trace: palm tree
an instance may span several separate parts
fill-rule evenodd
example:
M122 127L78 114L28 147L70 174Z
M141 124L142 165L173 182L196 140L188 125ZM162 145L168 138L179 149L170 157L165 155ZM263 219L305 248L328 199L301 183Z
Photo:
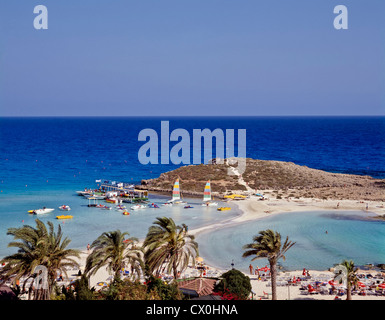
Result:
M55 233L53 223L48 221L49 231L42 221L36 218L36 229L28 225L18 228L8 228L7 235L13 235L15 240L22 240L20 241L14 241L8 244L8 247L14 247L19 248L17 253L5 257L1 262L6 264L1 271L1 277L5 280L13 278L15 283L22 277L26 277L23 286L23 291L29 279L36 277L35 271L36 267L41 266L45 267L47 271L48 290L42 293L35 290L34 295L34 299L49 299L58 272L62 273L67 277L66 267L79 267L78 263L71 257L80 258L79 250L71 249L66 249L71 240L67 238L62 239L63 235L60 224L58 227L58 232ZM30 289L32 289L33 280L30 285ZM29 290L30 296L33 290Z
M251 260L253 261L258 258L267 258L269 262L270 266L271 277L272 295L272 300L277 300L276 287L277 267L277 263L279 259L286 260L284 255L295 243L288 240L288 236L282 246L281 244L281 236L280 234L269 229L264 231L260 231L258 235L253 237L253 243L247 244L242 248L247 250L243 253L243 257L256 256Z
M174 279L178 279L178 269L181 273L187 268L190 258L195 258L198 254L198 244L194 241L195 237L187 233L187 226L183 223L181 227L176 225L172 218L160 218L158 217L153 226L150 227L144 242L143 246L145 253L145 259L151 271L159 275L163 268L167 268L165 272L169 273L173 272Z
M139 281L140 277L140 276L144 269L145 268L144 263L144 258L143 251L142 247L137 247L137 241L130 241L128 245L127 251L125 256L127 263L130 267L131 271L130 276L132 280L138 279Z
M140 275L139 267L142 267L141 257L139 251L133 247L139 241L133 237L125 239L125 237L130 235L126 232L121 233L120 229L115 231L105 232L94 241L91 246L93 250L87 258L86 263L85 272L91 275L95 274L101 267L107 266L107 270L114 273L114 282L120 278L120 270L125 267L127 263L130 263L132 268Z
M351 295L352 286L358 286L358 279L357 274L358 268L354 267L354 263L351 259L350 261L344 260L339 266L339 272L335 277L335 279L339 279L340 281L345 280L346 280L347 295L347 299L345 300L352 300L352 293Z

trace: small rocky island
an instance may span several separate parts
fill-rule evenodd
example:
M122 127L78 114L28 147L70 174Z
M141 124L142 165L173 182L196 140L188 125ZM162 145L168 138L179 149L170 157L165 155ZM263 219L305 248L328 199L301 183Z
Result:
M369 176L335 173L328 172L294 164L290 162L259 160L246 158L246 171L240 175L228 175L228 170L232 162L226 160L221 164L215 162L208 164L192 165L184 166L168 172L162 173L158 178L141 181L141 185L137 186L138 189L146 189L154 192L171 193L174 181L179 178L182 194L192 196L201 196L206 182L210 179L213 196L221 198L225 195L235 193L239 194L262 193L268 192L271 198L310 198L343 200L347 199L356 200L385 201L385 179L375 179Z

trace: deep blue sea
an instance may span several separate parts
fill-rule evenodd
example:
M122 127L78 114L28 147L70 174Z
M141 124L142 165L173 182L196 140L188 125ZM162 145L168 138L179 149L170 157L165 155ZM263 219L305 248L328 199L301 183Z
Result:
M169 164L142 165L138 159L138 150L145 142L138 141L138 133L144 129L154 129L160 138L161 121L169 121L170 132L176 129L186 129L193 137L193 129L235 129L247 129L246 152L247 157L258 159L288 161L313 168L334 172L367 175L377 178L385 178L385 117L210 117L82 118L0 118L0 257L15 251L6 245L13 239L5 234L8 228L27 224L34 225L35 216L28 215L27 211L45 206L55 208L55 212L40 219L59 223L54 217L59 212L58 205L70 204L74 220L61 222L66 235L71 238L73 247L83 248L107 229L119 228L130 231L131 236L143 238L156 216L168 214L181 223L188 223L191 228L228 219L240 213L235 208L226 215L218 214L216 210L204 211L197 205L191 210L176 209L165 211L146 210L142 213L126 217L117 212L100 212L87 207L87 200L75 195L75 191L96 186L95 180L104 179L136 183L144 179L157 177L163 172L175 169L179 165ZM152 201L161 202L166 198L152 196ZM378 261L375 250L369 260ZM328 223L333 224L335 220L329 218ZM170 148L177 143L170 141ZM316 264L307 267L317 268ZM373 236L368 232L367 237Z

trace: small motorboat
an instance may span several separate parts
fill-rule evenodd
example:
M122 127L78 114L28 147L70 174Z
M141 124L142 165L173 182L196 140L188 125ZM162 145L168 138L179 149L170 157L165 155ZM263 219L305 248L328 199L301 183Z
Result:
M99 208L107 210L111 210L112 208L108 206L101 204L97 204L96 207Z
M142 209L146 208L146 206L139 204L137 205L135 205L130 208L134 210L140 209Z
M119 205L117 207L116 205L116 210L121 211L123 211L127 208L125 206Z
M27 212L31 214L37 214L35 215L49 213L55 210L51 208L49 208L43 207L42 209L30 210Z
M88 194L84 196L88 199L90 198L98 200L104 200L106 197L102 195Z
M59 207L60 210L65 211L69 211L72 209L67 205L63 205Z
M159 208L159 206L157 204L153 203L152 203L148 206L151 208Z
M124 210L123 215L130 215L130 213L126 211L125 212Z
M185 201L175 201L172 203L179 204L187 204L187 202Z
M183 207L185 208L183 209L194 208L192 206L188 205Z
M113 204L118 203L118 199L114 198L107 198L105 201L109 203L115 203Z
M61 216L56 216L57 219L71 219L74 217L71 215L59 215Z

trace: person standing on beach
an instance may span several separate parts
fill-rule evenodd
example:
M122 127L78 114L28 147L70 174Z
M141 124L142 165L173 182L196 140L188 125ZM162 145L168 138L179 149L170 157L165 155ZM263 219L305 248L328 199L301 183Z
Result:
M250 274L253 275L253 266L250 264L249 266Z

